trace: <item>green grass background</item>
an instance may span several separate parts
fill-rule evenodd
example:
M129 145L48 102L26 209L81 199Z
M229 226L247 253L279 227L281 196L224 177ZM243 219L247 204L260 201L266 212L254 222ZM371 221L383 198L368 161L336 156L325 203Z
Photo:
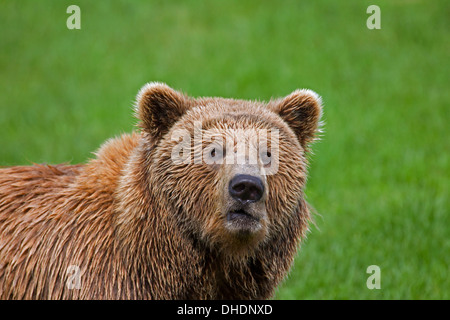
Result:
M139 88L148 81L162 81L193 96L219 96L263 100L286 95L297 88L311 88L323 96L325 131L322 141L314 146L306 197L317 211L316 223L296 258L292 272L277 292L275 299L450 299L449 143L449 107L450 5L448 1L403 0L379 1L175 1L20 1L0 0L0 165L14 165L35 163L86 162L105 139L133 129L132 103ZM381 30L368 30L366 7L375 3L381 7ZM76 3L81 9L81 30L68 30L66 7ZM368 265L378 265L381 269L381 290L369 290L366 286Z

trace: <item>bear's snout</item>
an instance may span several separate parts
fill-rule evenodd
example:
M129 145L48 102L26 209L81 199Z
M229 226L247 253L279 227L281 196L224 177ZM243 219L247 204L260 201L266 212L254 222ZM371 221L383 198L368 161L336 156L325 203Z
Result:
M262 197L264 193L264 186L263 182L259 177L248 175L243 174L239 174L232 179L229 184L229 192L232 198L244 204L259 201Z

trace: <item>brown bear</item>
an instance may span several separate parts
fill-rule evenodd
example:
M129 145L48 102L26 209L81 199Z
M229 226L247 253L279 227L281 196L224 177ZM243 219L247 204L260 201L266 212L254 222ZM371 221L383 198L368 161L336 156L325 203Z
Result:
M310 212L304 197L307 169L308 146L318 135L321 113L321 98L311 90L297 90L283 98L264 102L219 98L192 98L161 83L154 82L143 86L137 97L136 106L139 128L136 132L107 141L98 151L95 158L84 165L38 165L0 168L0 299L264 299L272 296L276 287L289 271L298 247L308 228Z

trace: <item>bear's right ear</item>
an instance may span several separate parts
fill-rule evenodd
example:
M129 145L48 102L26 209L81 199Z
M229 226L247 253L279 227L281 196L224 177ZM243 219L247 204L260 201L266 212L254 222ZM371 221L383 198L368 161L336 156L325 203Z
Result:
M322 113L322 101L319 95L313 91L308 89L302 89L300 90L296 90L276 103L273 109L290 127L294 132L303 148L307 148L308 144L316 139L316 133L321 131L319 129L321 124L320 120Z
M141 122L141 127L157 141L162 138L163 135L167 133L174 123L179 120L186 111L189 104L189 100L187 97L171 88L163 83L155 82L151 82L142 87L137 96L136 107L136 112L137 116Z

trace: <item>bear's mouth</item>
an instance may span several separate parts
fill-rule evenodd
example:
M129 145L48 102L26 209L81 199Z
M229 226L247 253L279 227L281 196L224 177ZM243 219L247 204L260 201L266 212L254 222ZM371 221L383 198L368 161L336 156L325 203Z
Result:
M262 226L261 219L256 213L251 213L251 212L241 208L237 209L229 210L226 216L226 227L229 231L238 236L246 238L251 235L256 233L261 230Z
M246 222L259 222L259 219L256 217L252 215L243 209L239 209L237 210L233 210L228 212L227 216L227 220L230 221L240 221L245 223Z

